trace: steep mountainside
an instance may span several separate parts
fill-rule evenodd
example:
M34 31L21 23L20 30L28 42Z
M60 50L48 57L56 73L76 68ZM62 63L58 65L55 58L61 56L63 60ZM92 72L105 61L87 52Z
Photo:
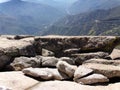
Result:
M81 13L95 10L100 9L107 9L118 6L119 4L120 6L120 0L78 0L73 4L72 4L69 10L71 14L77 14Z
M27 2L19 0L11 0L9 1L4 3L0 3L0 30L2 34L6 31L7 32L3 34L7 34L34 34L38 32L39 31L43 30L43 28L57 20L59 18L63 16L63 13L57 9L50 6L31 2ZM11 27L8 26L11 25L15 28L12 28L13 31L16 31L14 32L11 31ZM19 31L21 32L16 32Z
M120 6L107 10L98 10L87 13L80 14L76 15L68 16L60 20L54 24L49 28L48 29L43 35L52 34L69 35L120 35Z

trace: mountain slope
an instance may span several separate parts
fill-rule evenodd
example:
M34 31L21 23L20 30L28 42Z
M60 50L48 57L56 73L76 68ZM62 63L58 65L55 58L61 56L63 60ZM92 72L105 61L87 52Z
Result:
M73 4L71 6L69 10L71 14L77 14L81 13L95 10L100 9L107 9L115 7L120 5L120 0L79 0L77 1Z
M7 27L10 25L6 24L9 23L13 25L15 28L16 26L18 30L19 27L19 31L23 32L27 32L25 33L21 33L24 34L34 34L40 31L46 26L52 23L58 19L59 18L63 16L63 13L58 10L57 9L50 6L41 4L39 3L40 4L29 2L27 2L19 0L12 0L4 3L0 3L0 11L3 15L0 14L1 18L0 19L5 19L6 22L6 19L8 19L6 23L5 23L4 23L3 27L1 23L0 28L3 28L0 31L8 31L7 34L12 33L10 28ZM13 21L13 22L9 21L8 16L10 18L14 18ZM6 15L4 16L7 16L7 18L5 18L2 16ZM18 32L17 32L16 34L22 34ZM14 29L13 27L14 31L15 31L16 28ZM17 23L12 23L14 22L16 22ZM13 33L14 35L14 32Z
M87 13L86 13L75 15L68 16L60 20L54 24L49 28L48 27L48 31L46 31L43 35L53 34L66 35L109 35L107 34L113 35L120 35L120 33L118 33L116 34L117 30L119 32L120 30L119 31L120 25L120 6L107 10L98 10Z

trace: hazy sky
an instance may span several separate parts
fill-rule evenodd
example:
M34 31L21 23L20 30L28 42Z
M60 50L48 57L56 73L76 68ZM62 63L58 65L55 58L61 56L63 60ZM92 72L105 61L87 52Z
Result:
M71 3L76 1L78 0L55 0L53 1L58 1L67 3ZM0 3L8 1L11 1L9 0L0 0ZM30 1L28 0L23 0L26 1ZM40 0L36 0L37 1L42 1ZM35 0L33 0L34 2ZM43 1L45 0L42 0ZM31 1L32 1L32 0L31 0Z
M0 0L0 3L5 2L10 0Z

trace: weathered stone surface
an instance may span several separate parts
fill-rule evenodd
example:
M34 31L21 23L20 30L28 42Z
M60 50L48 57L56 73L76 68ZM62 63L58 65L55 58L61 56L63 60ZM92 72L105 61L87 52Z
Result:
M54 56L54 53L53 52L46 49L42 49L42 56Z
M118 49L114 49L110 55L110 56L113 60L120 59L120 50Z
M84 77L82 78L77 80L76 82L80 83L81 84L93 84L102 83L109 82L109 79L103 75L99 74L93 74L86 77Z
M93 63L100 64L111 65L116 66L120 66L120 60L113 60L101 59L91 59L86 61L82 63L84 64L87 63Z
M42 66L45 67L56 67L56 65L59 60L58 58L52 57L45 57L41 56L42 60Z
M33 87L30 89L28 90L119 90L120 88L120 83L116 83L103 86L94 86L84 85L78 84L74 82L66 81L47 81L49 82L45 82L41 83L41 82L37 85Z
M63 73L67 75L71 78L74 76L74 73L77 68L77 66L68 64L67 62L63 61L59 61L56 66L57 66L58 70Z
M45 68L27 68L23 70L23 73L30 76L41 79L46 80L61 80L69 78L67 77L66 77L60 74L57 69Z
M63 73L59 72L58 69L50 69L49 67L49 72L52 73L53 76L52 79L57 80L62 80L69 79L69 77Z
M11 62L11 57L22 56L35 56L35 54L36 54L33 46L32 43L24 41L16 40L9 40L5 38L0 38L0 62L2 62L0 65L0 69L4 68L3 67Z
M93 37L89 36L44 36L42 37L36 37L35 40L35 45L37 49L37 50L41 50L41 48L44 48L53 52L55 52L55 56L64 56L63 52L68 49L76 48L80 48L80 52L85 52L96 51L100 51L111 52L113 49L119 42L120 37L108 36L91 36Z
M6 89L0 89L1 90L7 90L11 89L9 90L26 90L32 87L33 86L37 85L39 82L37 80L30 78L26 76L21 72L1 72L0 75L0 86L3 86L8 88L10 89Z
M38 68L27 68L23 70L23 73L30 76L41 79L47 80L51 80L53 76L51 75L53 74L48 71L48 68L40 68L42 69Z
M120 77L120 67L119 66L107 65L103 64L89 63L85 63L87 64L83 64L83 66L89 68L93 69L95 73L99 73L104 75L105 76L109 78L118 77Z
M72 49L68 49L63 51L66 56L71 56L71 54L75 54L80 52L80 48L70 48Z
M26 41L18 40L9 40L4 38L0 38L0 54L1 52L4 56L5 53L5 55L14 56L12 57L17 56L35 56L36 55L35 50L32 43Z
M72 54L72 55L75 59L76 64L80 65L81 64L85 61L93 58L105 58L109 56L109 54L104 52L94 52L92 53L86 53L76 54Z
M34 67L41 67L42 58L41 60L41 58L33 57L27 58L29 57L18 57L14 59L15 60L11 63L11 67L12 66L14 70L18 71L24 69L25 68L32 67L36 68Z
M93 73L93 70L85 67L83 66L79 66L76 70L74 74L74 81L76 81L83 77L84 77Z
M69 57L63 57L59 58L59 61L64 61L72 65L75 65L75 60Z

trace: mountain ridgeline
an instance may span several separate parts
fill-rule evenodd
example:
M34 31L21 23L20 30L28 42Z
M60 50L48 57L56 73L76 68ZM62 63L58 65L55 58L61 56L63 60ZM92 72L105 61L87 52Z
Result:
M30 34L35 35L37 33L41 31L47 26L51 23L52 23L58 19L58 18L63 17L64 14L62 12L55 8L48 5L38 3L28 2L20 0L11 0L9 1L4 3L0 3L0 34Z
M115 7L120 5L120 0L77 0L76 2L72 4L69 8L69 12L72 14L77 14L86 12L91 11L93 11L99 9L107 9Z
M49 26L48 31L45 32L44 35L52 34L67 35L120 35L120 6L117 6L117 7L110 9L107 10L101 9L93 11L80 14L75 15L71 15L67 16L64 18L55 23L50 27Z

